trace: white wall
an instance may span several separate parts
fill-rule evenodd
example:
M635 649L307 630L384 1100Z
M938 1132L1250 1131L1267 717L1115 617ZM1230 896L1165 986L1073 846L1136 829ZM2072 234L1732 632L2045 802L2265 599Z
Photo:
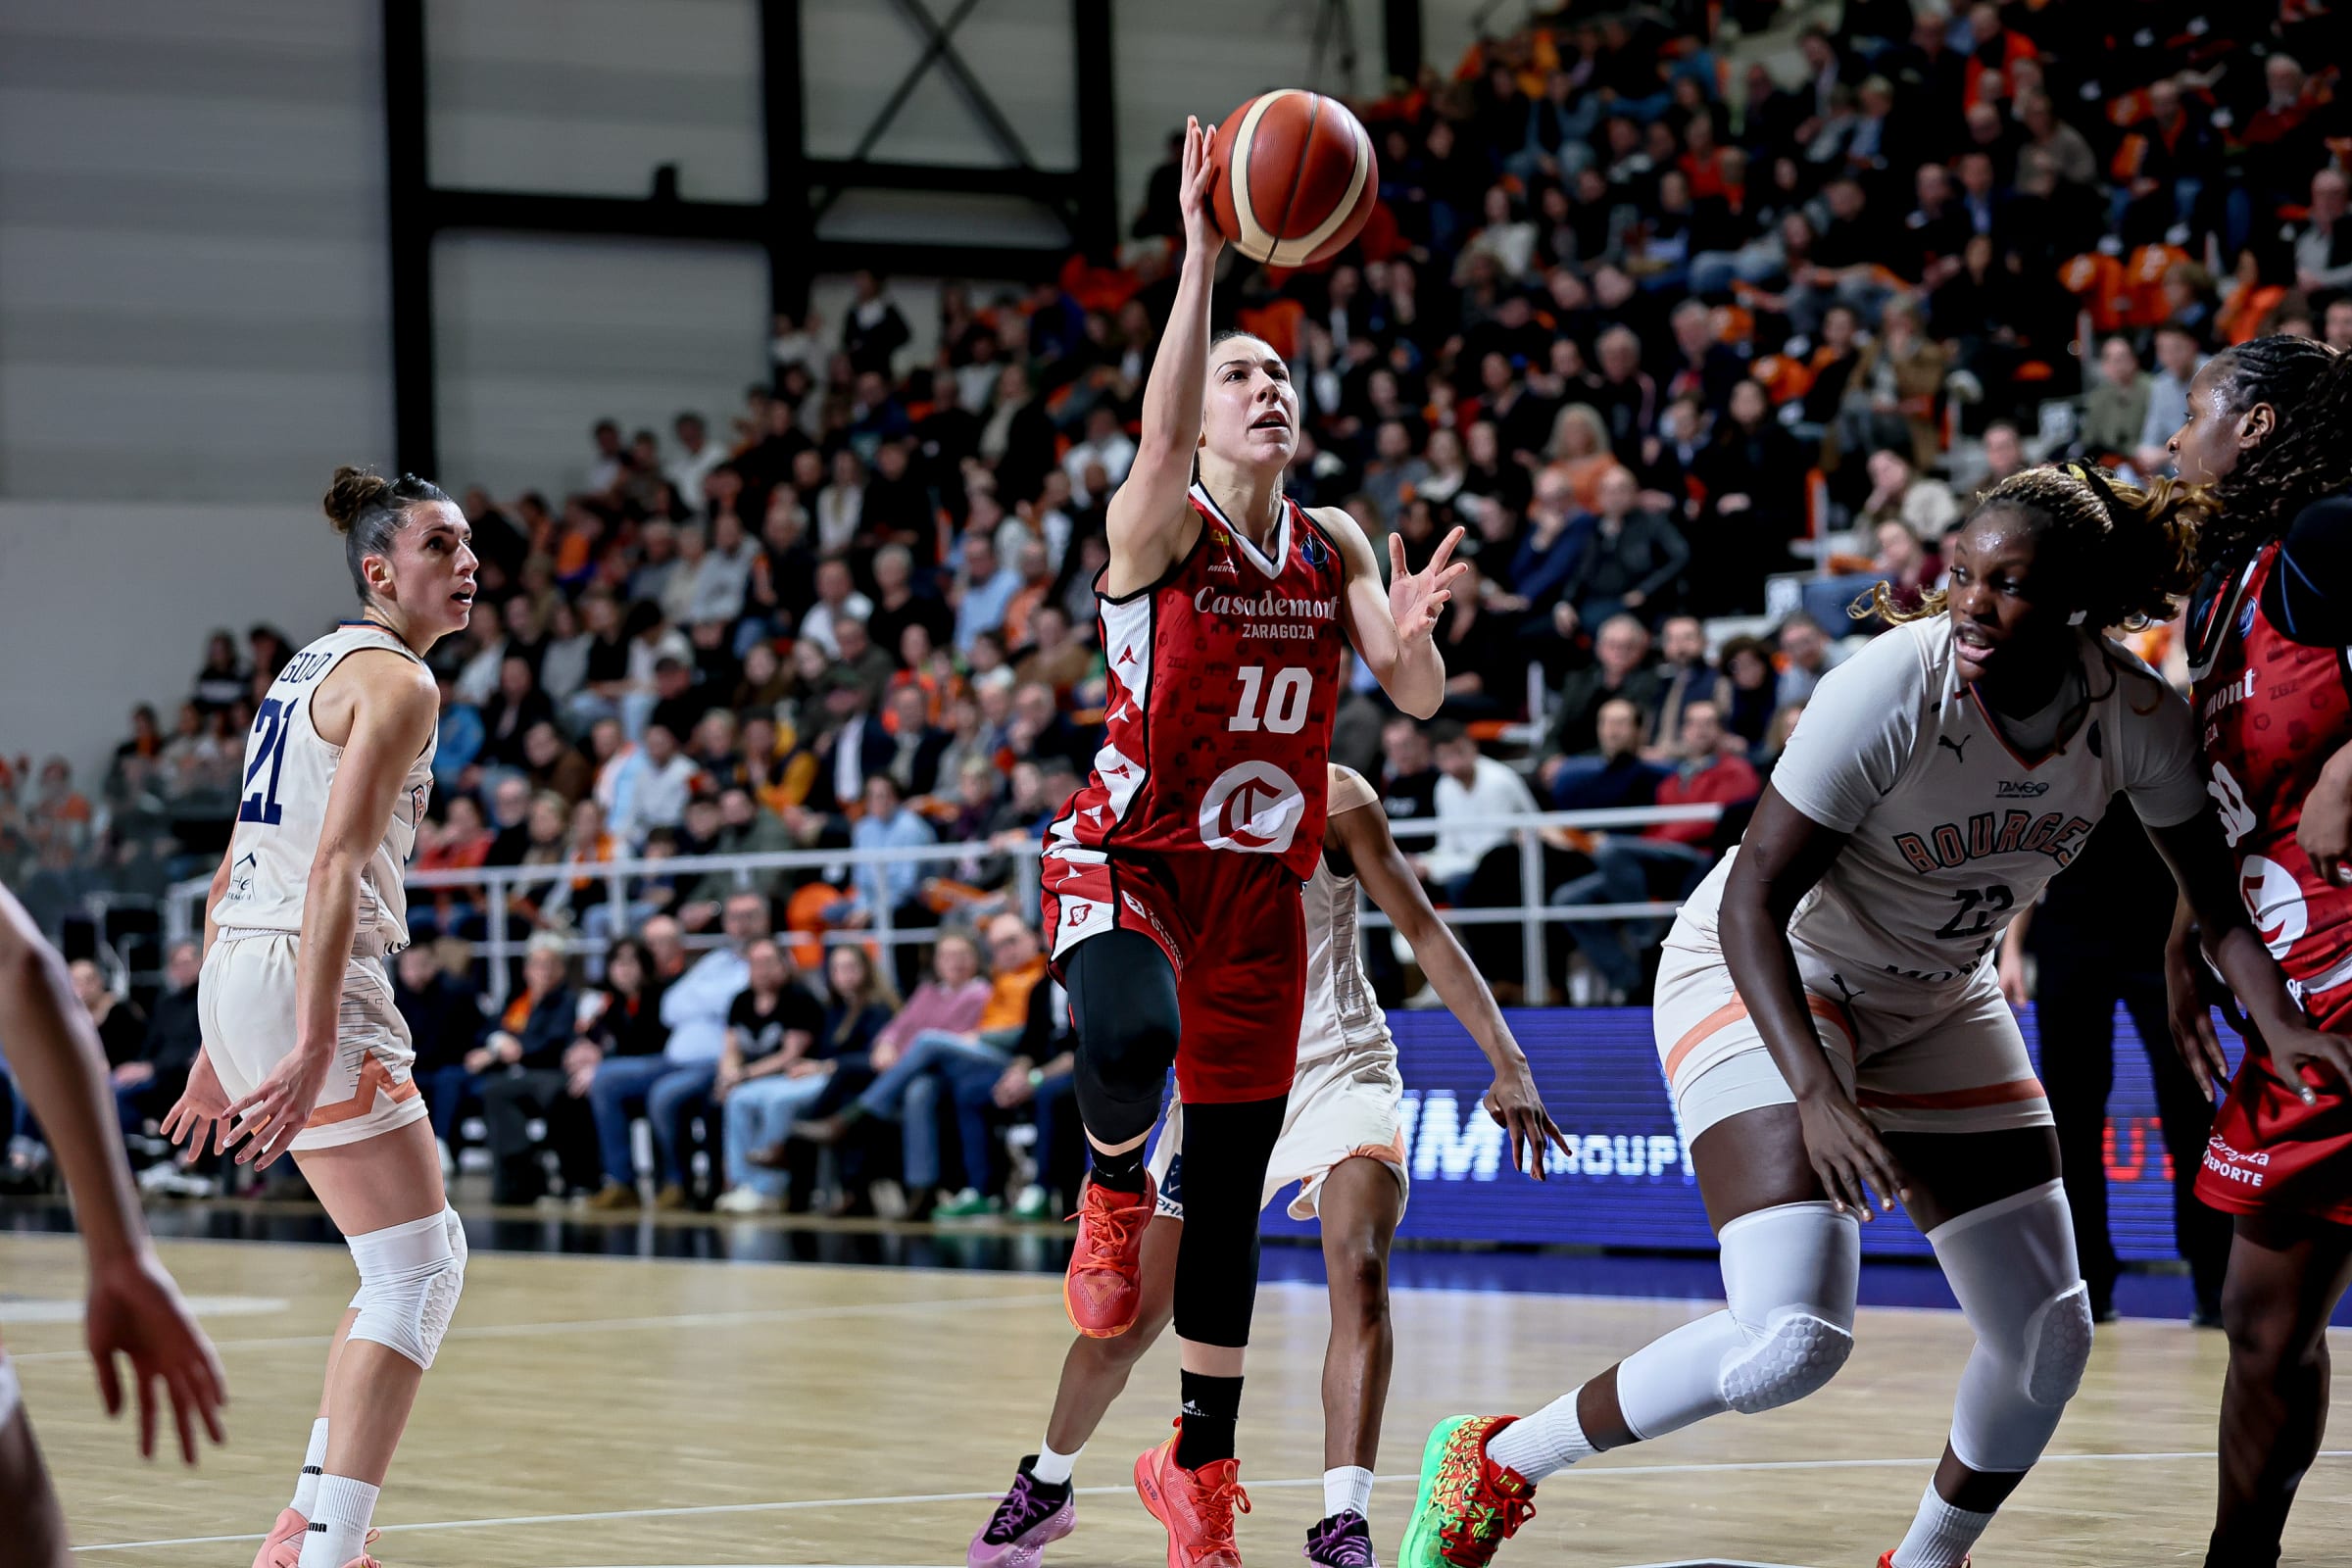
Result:
M758 18L753 0L426 0L425 13L429 97L429 163L434 183L447 186L624 197L645 196L656 165L677 165L680 194L688 199L756 202L764 196Z
M320 488L334 463L384 456L390 439L379 11L368 0L9 0L0 5L0 497L287 501Z
M445 235L435 246L436 354L441 481L455 493L478 482L505 496L532 486L555 492L581 482L592 452L589 427L601 416L656 430L666 443L673 415L689 407L705 413L721 438L748 383L764 376L768 285L764 253L752 247L554 238L484 233Z
M202 661L209 631L270 621L299 644L317 636L355 604L339 539L316 506L0 501L0 754L66 755L84 790L94 794L116 744L127 734L128 710L141 701L155 704L167 727ZM326 476L319 473L310 487L322 495Z

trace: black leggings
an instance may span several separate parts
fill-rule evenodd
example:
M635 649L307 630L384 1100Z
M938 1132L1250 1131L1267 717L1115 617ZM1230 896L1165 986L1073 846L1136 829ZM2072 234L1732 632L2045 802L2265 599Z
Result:
M1287 1095L1261 1101L1186 1106L1182 1176L1185 1218L1174 1290L1174 1323L1180 1338L1232 1348L1247 1346L1257 1276L1259 1215L1265 1174L1287 1106ZM1116 929L1083 943L1062 963L1078 1040L1075 1080L1082 1118L1090 1135L1101 1144L1124 1145L1150 1131L1159 1115L1181 1030L1174 971L1158 946L1141 933Z

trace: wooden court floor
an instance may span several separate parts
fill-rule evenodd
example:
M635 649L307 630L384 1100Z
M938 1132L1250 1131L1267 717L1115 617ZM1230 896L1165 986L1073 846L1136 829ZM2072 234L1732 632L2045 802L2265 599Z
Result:
M457 1324L428 1379L378 1514L388 1567L603 1568L735 1564L952 1565L1040 1429L1068 1332L1052 1276L474 1252ZM230 1442L196 1472L136 1462L129 1428L101 1418L77 1333L78 1249L67 1237L0 1237L0 1329L21 1364L26 1398L90 1568L244 1565L286 1496L313 1411L325 1337L354 1285L347 1253L319 1246L165 1242L161 1250L218 1342L231 1380ZM1501 1564L1631 1565L1700 1559L1823 1568L1869 1564L1899 1537L1939 1447L1968 1335L1956 1313L1864 1309L1855 1356L1833 1388L1801 1405L1753 1419L1728 1418L1555 1478ZM2006 1509L1976 1558L1981 1567L2199 1562L2213 1493L2214 1409L2224 1365L2221 1339L2167 1322L2103 1327L2093 1368L2046 1461ZM1525 1409L1700 1310L1697 1303L1412 1290L1395 1301L1398 1356L1373 1513L1383 1560L1393 1562L1422 1440L1432 1421L1457 1408ZM1251 1564L1291 1563L1320 1508L1319 1363L1326 1323L1319 1286L1280 1284L1261 1297L1243 1427L1244 1475L1256 1502L1239 1538ZM1165 1544L1127 1487L1132 1457L1167 1432L1176 1365L1170 1342L1155 1348L1079 1465L1079 1533L1048 1553L1053 1565L1156 1565ZM2331 1453L2308 1477L2287 1544L2291 1564L2352 1561L2352 1453Z

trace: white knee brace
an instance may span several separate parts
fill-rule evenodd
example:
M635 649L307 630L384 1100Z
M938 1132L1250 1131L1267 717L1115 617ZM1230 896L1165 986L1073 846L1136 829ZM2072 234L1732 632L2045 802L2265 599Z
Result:
M466 1249L463 1227L455 1210L446 1207L441 1214L347 1238L363 1282L350 1306L359 1313L349 1337L380 1344L430 1369L462 1290Z
M2038 1459L2086 1369L2092 1342L2092 1322L2086 1288L2080 1277L2069 1209L2059 1183L2054 1180L1951 1219L1928 1235L1978 1342L1961 1380L1951 1435L1952 1451L1967 1467L1985 1472L2023 1472Z
M1618 1369L1618 1391L1621 1410L1637 1436L1649 1440L1724 1410L1756 1414L1802 1398L1829 1383L1850 1355L1859 1267L1859 1220L1821 1200L1777 1206L1745 1215L1726 1226L1719 1239L1729 1309L1686 1325L1629 1357Z

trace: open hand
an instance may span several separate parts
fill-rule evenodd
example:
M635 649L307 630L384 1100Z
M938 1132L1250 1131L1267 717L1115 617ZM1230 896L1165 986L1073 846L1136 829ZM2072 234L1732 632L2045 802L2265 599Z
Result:
M1545 1161L1548 1147L1567 1153L1571 1147L1546 1110L1527 1066L1523 1062L1515 1072L1499 1073L1482 1102L1489 1115L1506 1131L1514 1168L1540 1181L1547 1180Z
M151 1251L144 1247L123 1258L98 1267L91 1276L85 1315L85 1340L94 1362L104 1406L110 1416L119 1414L124 1401L117 1356L127 1358L139 1408L139 1448L143 1458L154 1456L159 1383L174 1416L183 1462L196 1464L195 1425L200 1421L214 1445L226 1441L219 1410L226 1402L224 1376L214 1348L189 1312L174 1284Z
M265 1169L289 1149L293 1138L303 1130L313 1112L332 1056L330 1051L313 1051L299 1047L287 1055L252 1094L230 1105L224 1114L229 1126L220 1146L224 1151L243 1142L244 1147L236 1155L238 1164L253 1163L256 1169Z
M1817 1175L1838 1212L1854 1209L1865 1223L1872 1217L1871 1189L1877 1189L1881 1209L1890 1209L1895 1199L1908 1197L1908 1182L1886 1146L1853 1101L1840 1092L1800 1101L1798 1106L1807 1154Z
M208 1048L199 1051L181 1096L164 1118L160 1128L165 1139L175 1147L185 1147L191 1155L204 1154L208 1139L217 1140L217 1147L225 1152L225 1121L229 1101L212 1065Z
M1210 194L1215 173L1210 152L1215 126L1203 127L1197 117L1188 117L1181 166L1179 201L1187 254L1198 253L1203 262L1213 260L1227 240L1216 224Z
M1402 537L1393 532L1390 537L1391 573L1389 591L1390 608L1400 641L1432 637L1445 603L1450 599L1450 586L1467 568L1461 564L1448 564L1450 555L1467 530L1456 525L1440 544L1422 572L1407 571Z

